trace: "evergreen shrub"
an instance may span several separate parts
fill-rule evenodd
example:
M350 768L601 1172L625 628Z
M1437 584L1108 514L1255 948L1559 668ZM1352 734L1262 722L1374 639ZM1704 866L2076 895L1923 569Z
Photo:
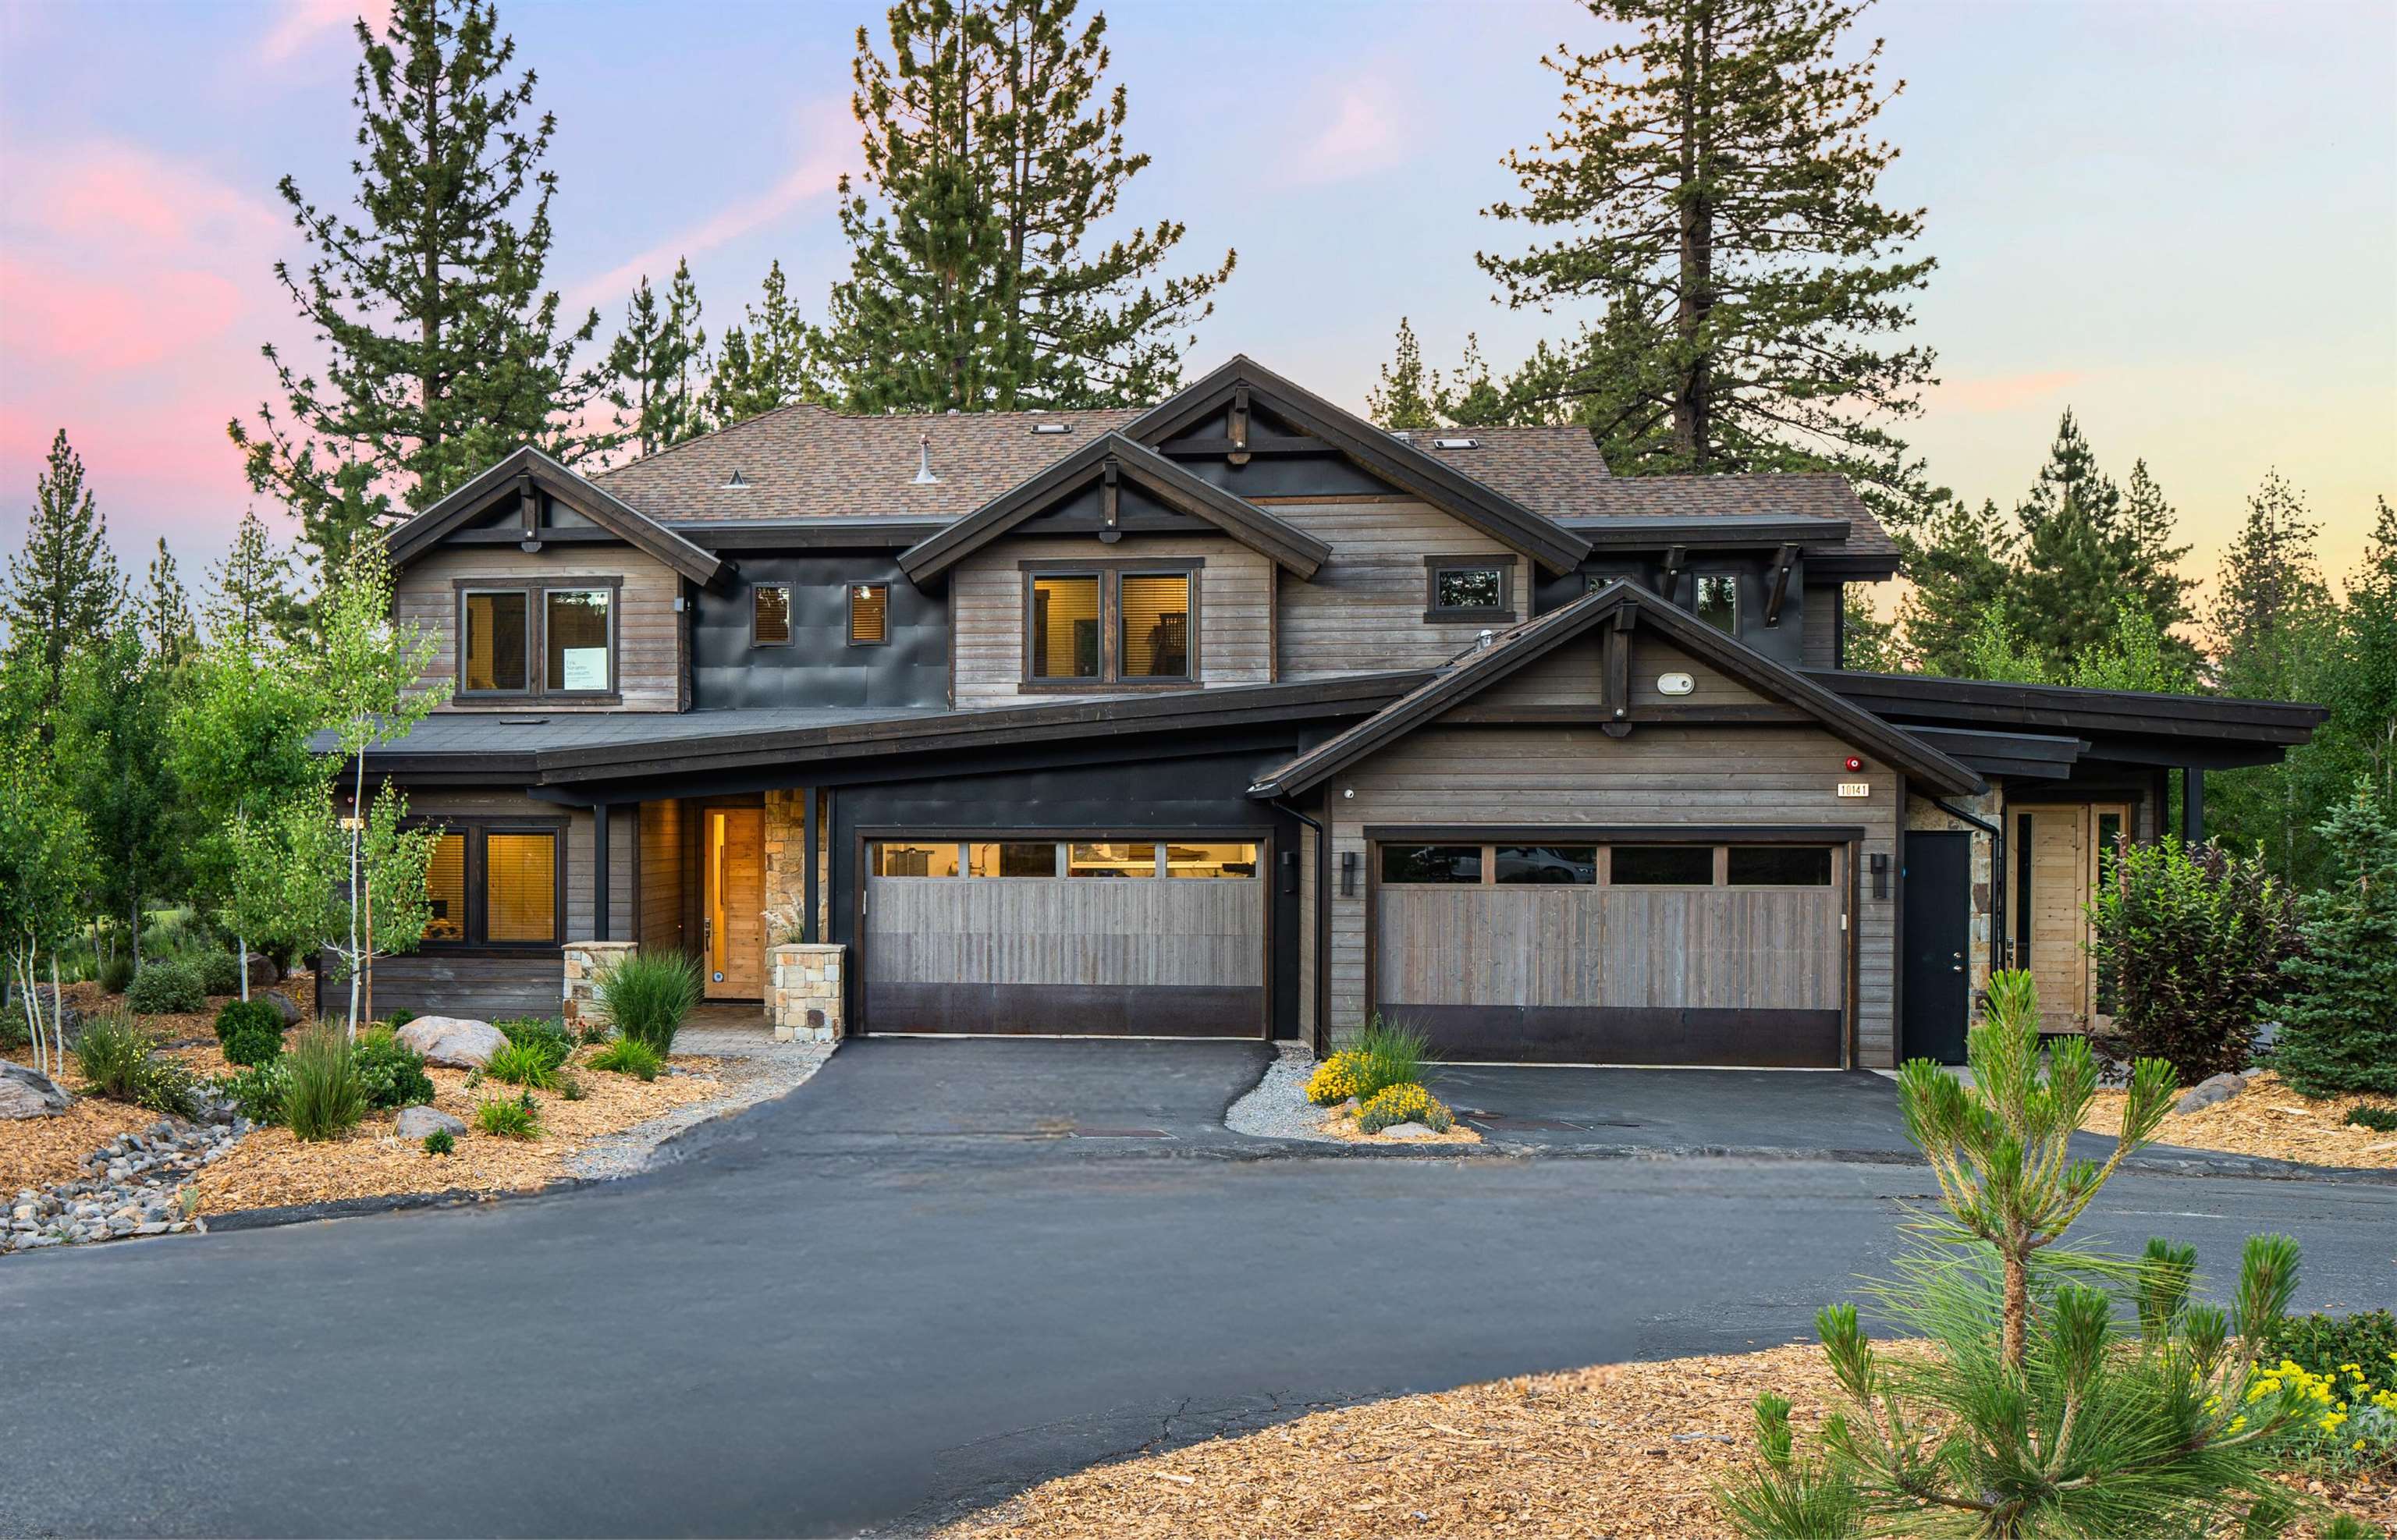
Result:
M2285 988L2282 964L2298 949L2297 908L2290 891L2268 871L2260 856L2237 856L2212 843L2193 849L2170 839L2152 844L2122 843L2112 855L2118 879L2104 886L2090 911L2100 997L2110 1007L2111 1027L2093 1035L2094 1047L2117 1062L2156 1057L2168 1063L2185 1086L2216 1074L2240 1071L2252 1063L2256 1026Z

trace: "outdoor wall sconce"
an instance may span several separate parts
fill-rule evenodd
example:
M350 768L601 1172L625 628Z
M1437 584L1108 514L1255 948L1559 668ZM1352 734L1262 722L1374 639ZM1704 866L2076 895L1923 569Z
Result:
M1877 900L1886 900L1889 895L1888 888L1890 858L1886 853L1872 853L1869 858L1869 867L1872 877L1873 890L1872 896Z
M1359 852L1351 850L1341 852L1341 897L1352 897L1356 895L1359 861Z

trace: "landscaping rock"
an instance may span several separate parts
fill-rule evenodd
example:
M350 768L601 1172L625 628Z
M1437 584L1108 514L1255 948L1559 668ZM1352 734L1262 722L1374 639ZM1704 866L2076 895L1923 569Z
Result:
M279 971L271 958L262 953L253 952L249 954L248 968L248 982L253 991L280 983L281 977Z
M281 1014L286 1027L296 1025L302 1020L303 1014L300 1007L283 991L271 989L253 995L254 998L261 999L275 1006Z
M1415 1140L1438 1137L1435 1132L1425 1124L1410 1120L1392 1125L1382 1131L1382 1137L1394 1140Z
M2226 1072L2210 1077L2184 1094L2175 1105L2176 1113L2186 1114L2228 1101L2246 1089L2248 1078L2245 1075Z
M460 1068L482 1068L492 1055L508 1041L499 1030L484 1021L441 1016L419 1016L400 1026L397 1035L401 1040L433 1065Z
M66 1111L74 1098L48 1077L33 1068L7 1061L0 1061L0 1120L52 1116Z
M447 1132L454 1135L468 1132L468 1125L463 1119L429 1105L414 1105L401 1109L398 1115L396 1132L400 1139L420 1140L436 1132Z
M0 1230L0 1251L28 1251L49 1246L181 1232L201 1227L185 1208L182 1195L192 1174L229 1147L250 1125L239 1120L231 1126L162 1121L142 1132L119 1135L85 1160L86 1176L42 1189L20 1189Z

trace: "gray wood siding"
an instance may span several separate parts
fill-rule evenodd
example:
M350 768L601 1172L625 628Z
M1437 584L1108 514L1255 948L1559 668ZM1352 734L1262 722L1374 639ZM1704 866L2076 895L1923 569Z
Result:
M1602 698L1603 641L1601 633L1594 632L1564 645L1537 664L1473 696L1465 709L1489 714L1509 707L1598 707ZM1770 703L1764 697L1666 642L1635 631L1630 663L1631 698L1634 705L1684 708L1711 705L1744 706ZM1694 687L1689 695L1667 696L1658 691L1657 681L1662 675L1675 672L1690 674Z
M640 804L638 854L639 863L637 943L645 950L686 950L684 932L684 869L686 827L681 802L674 798Z
M1833 583L1807 583L1803 589L1801 655L1803 667L1828 669L1841 666L1838 652L1839 618L1843 605L1844 584Z
M1333 863L1346 850L1366 861L1365 825L1718 825L1743 823L1865 826L1864 864L1876 852L1895 860L1902 779L1892 767L1869 758L1861 772L1843 772L1841 759L1854 750L1826 731L1811 727L1645 727L1618 741L1593 728L1428 729L1335 778L1332 789ZM1877 1068L1892 1064L1895 903L1871 899L1868 883L1856 920L1857 988L1855 1006L1861 1065ZM1332 915L1332 1030L1342 1037L1361 1026L1365 1009L1366 897L1336 895L1329 897ZM1841 799L1835 791L1840 781L1868 781L1870 797Z
M610 939L634 940L636 917L635 891L639 849L636 807L632 804L612 807L609 827L609 894ZM594 938L594 819L590 809L569 810L567 847L567 941Z
M554 1017L561 1011L564 987L562 954L510 957L465 957L438 953L421 953L378 958L374 966L374 1014L381 1019L403 1008L415 1015L445 1014L489 1021L524 1016ZM326 1005L335 1015L346 1010L346 985L326 976Z
M1838 890L1543 888L1493 886L1384 886L1378 891L1379 932L1375 953L1375 998L1431 1005L1496 1004L1542 1007L1836 1010L1842 1000Z
M686 704L688 687L681 617L673 609L681 581L673 570L631 546L552 545L536 554L501 546L437 548L399 574L395 586L395 611L400 621L422 626L437 643L422 682L458 679L455 582L489 579L496 585L580 578L621 578L617 666L622 706L554 700L531 703L542 713L601 710L675 711ZM444 710L528 710L526 701L492 704L449 703Z
M1258 985L1264 983L1261 877L1242 879L940 878L869 877L865 975L867 982L1092 985Z
M1508 558L1512 568L1510 597L1517 618L1529 614L1531 565L1493 539L1429 506L1413 501L1340 502L1259 501L1272 516L1325 542L1333 554L1310 582L1279 571L1280 676L1286 679L1354 672L1438 666L1472 644L1486 623L1426 623L1426 556L1486 554Z
M1223 536L1128 536L1112 545L1080 536L1028 536L998 540L959 564L951 576L955 704L961 708L1054 698L1055 691L1024 689L1024 576L1018 563L1029 559L1127 561L1149 557L1204 557L1206 564L1198 580L1198 666L1201 687L1269 682L1273 676L1274 568L1267 558Z

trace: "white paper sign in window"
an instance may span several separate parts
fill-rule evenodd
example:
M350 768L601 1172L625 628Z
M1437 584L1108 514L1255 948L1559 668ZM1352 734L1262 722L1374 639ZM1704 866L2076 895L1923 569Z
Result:
M608 649L604 647L590 648L567 648L562 650L563 675L560 688L567 690L605 690L608 687Z

